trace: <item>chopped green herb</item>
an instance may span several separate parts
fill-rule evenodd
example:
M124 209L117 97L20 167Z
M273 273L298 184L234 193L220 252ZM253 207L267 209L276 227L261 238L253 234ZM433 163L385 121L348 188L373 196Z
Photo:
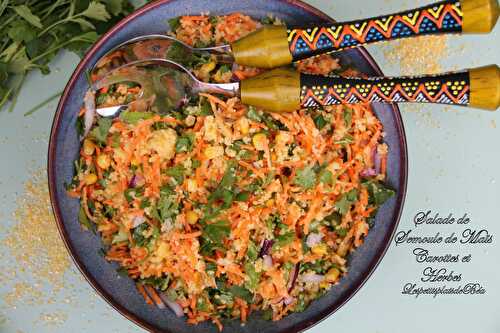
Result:
M188 152L192 151L195 139L195 137L194 133L184 133L182 136L178 137L176 144L176 152L180 153L184 152Z
M105 146L107 137L110 128L112 124L112 120L109 118L100 118L98 121L97 125L90 133L90 134L96 141L98 143Z
M248 303L251 303L253 299L253 294L247 289L243 287L234 285L229 288L229 292L235 297L237 297L244 300Z
M127 123L132 124L137 124L139 121L152 118L154 113L148 112L127 111L123 111L119 116L121 120Z
M310 165L309 166L305 166L304 168L298 170L294 179L294 184L298 185L307 190L313 188L315 185L317 180L317 176L314 170L314 166Z
M314 123L318 130L320 130L324 128L327 124L326 120L324 118L321 114L319 114L313 117L313 119Z
M352 204L354 204L357 200L358 196L358 192L357 188L343 194L340 198L336 203L335 206L338 211L341 215L345 215L350 208Z

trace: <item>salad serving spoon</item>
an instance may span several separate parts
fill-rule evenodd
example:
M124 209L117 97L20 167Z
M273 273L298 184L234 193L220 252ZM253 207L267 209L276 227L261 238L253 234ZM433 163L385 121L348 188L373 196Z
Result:
M159 111L179 107L190 97L203 92L228 96L238 96L244 104L251 105L273 112L286 112L304 108L315 108L332 105L378 102L387 103L401 103L408 102L459 105L495 111L500 106L500 68L494 65L462 71L432 75L397 77L348 78L337 76L323 76L300 73L291 68L278 68L239 82L218 84L201 82L190 71L180 64L164 59L151 59L146 61L136 61L113 70L91 86L91 91L97 92L104 87L121 82L137 82L141 87L141 100L152 100ZM128 106L118 105L97 109L97 113L106 117L113 117Z
M498 0L445 0L419 8L397 13L365 19L336 23L328 25L312 25L308 27L296 28L279 25L267 25L229 45L203 48L194 48L170 36L154 34L137 37L118 45L97 62L97 68L114 53L118 51L126 56L126 62L156 58L162 58L180 62L196 57L204 57L214 53L218 62L235 63L242 65L264 68L272 68L285 65L324 53L329 53L372 43L426 35L457 33L488 33L495 27L499 14Z

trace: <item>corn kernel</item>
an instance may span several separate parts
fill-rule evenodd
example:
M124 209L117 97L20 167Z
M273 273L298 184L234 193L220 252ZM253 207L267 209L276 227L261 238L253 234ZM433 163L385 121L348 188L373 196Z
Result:
M331 284L325 281L324 281L320 283L319 286L319 287L323 289L327 289L330 285Z
M93 154L95 150L95 146L96 147L93 141L89 139L85 139L83 143L83 151L85 155L89 156Z
M266 149L268 145L268 141L266 135L262 133L258 133L253 136L252 141L254 146L257 150L262 151Z
M224 148L221 146L210 146L205 149L204 154L207 159L213 159L217 157L220 157L224 155Z
M170 254L170 248L169 244L163 241L160 244L158 247L157 252L157 256L163 259L167 258Z
M97 159L97 164L101 169L105 170L109 168L111 163L111 159L109 155L105 154L100 154Z
M191 210L186 213L186 220L190 225L194 224L198 221L199 217L197 213L196 212Z
M216 63L214 62L210 62L201 66L200 70L200 74L201 72L203 76L207 75L216 67Z
M318 255L325 255L327 252L327 245L323 243L319 244L318 244L312 247L311 251L315 254Z
M271 207L273 207L275 202L275 200L274 199L270 199L266 201L265 205L270 208Z
M336 268L331 268L327 273L325 276L325 280L329 282L336 282L338 279L340 275L340 271Z
M86 175L85 174L84 180L87 185L92 185L96 183L97 181L97 176L95 174L91 173Z
M134 166L139 166L140 162L137 158L133 157L131 160L131 165Z
M241 133L241 134L246 135L249 133L249 122L247 118L245 117L243 117L238 120L237 124Z

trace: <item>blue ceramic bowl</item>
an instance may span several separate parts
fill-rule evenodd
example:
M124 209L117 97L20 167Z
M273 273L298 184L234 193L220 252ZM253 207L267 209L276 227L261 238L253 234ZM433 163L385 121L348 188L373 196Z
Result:
M249 1L205 0L165 0L152 3L124 19L99 40L79 64L66 87L54 118L50 140L48 156L48 174L52 205L61 235L74 261L82 273L99 294L126 317L149 331L182 333L205 332L218 332L214 325L205 323L195 326L188 325L184 319L180 319L168 310L161 310L147 305L137 291L131 279L121 277L117 274L115 265L108 262L98 254L101 244L100 237L82 230L77 220L79 202L66 195L64 183L69 183L73 175L73 161L77 158L80 145L75 128L75 123L87 86L85 71L91 68L96 61L115 45L139 35L165 32L167 19L178 16L206 12L216 15L238 12L242 12L256 18L261 18L271 13L282 19L290 25L304 25L311 22L322 23L333 22L327 15L299 1L293 0L253 0ZM397 106L374 105L375 112L383 124L387 134L384 141L391 147L388 159L388 184L397 191L397 196L388 201L379 211L374 226L367 237L363 246L350 256L349 274L325 296L315 301L303 313L295 313L278 322L265 321L254 315L244 327L237 320L224 322L224 332L295 332L304 330L328 316L349 300L368 278L384 255L399 221L406 191L407 175L407 147L401 118ZM342 52L342 62L351 64L366 74L381 75L381 71L364 49Z

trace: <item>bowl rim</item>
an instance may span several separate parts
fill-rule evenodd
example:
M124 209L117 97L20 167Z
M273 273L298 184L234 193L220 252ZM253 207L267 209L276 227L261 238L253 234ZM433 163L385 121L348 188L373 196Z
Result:
M157 326L149 324L115 301L112 295L105 291L89 273L83 264L73 245L69 240L68 234L65 228L56 192L55 167L55 158L57 143L56 138L59 131L60 120L63 113L63 107L78 78L91 58L102 46L112 36L134 19L155 8L177 0L158 0L141 7L121 20L102 36L87 52L71 75L60 99L54 116L50 134L48 149L47 170L50 201L59 233L72 260L80 272L92 287L106 302L123 316L143 329L149 332L166 332ZM323 311L314 314L312 318L303 321L294 326L289 332L293 333L305 331L323 321L347 303L365 284L382 260L388 249L399 224L403 210L407 191L408 175L408 151L406 135L399 107L395 104L390 105L396 119L396 130L400 135L401 153L400 178L401 188L398 192L396 204L397 209L394 226L391 232L387 233L383 240L385 245L376 258L369 263L368 268L361 278L361 283L354 287L353 292L341 298L337 306L329 307ZM334 19L322 11L299 0L273 0L294 6L323 19L333 23ZM362 47L357 47L361 55L378 75L383 75L382 71L371 55Z

